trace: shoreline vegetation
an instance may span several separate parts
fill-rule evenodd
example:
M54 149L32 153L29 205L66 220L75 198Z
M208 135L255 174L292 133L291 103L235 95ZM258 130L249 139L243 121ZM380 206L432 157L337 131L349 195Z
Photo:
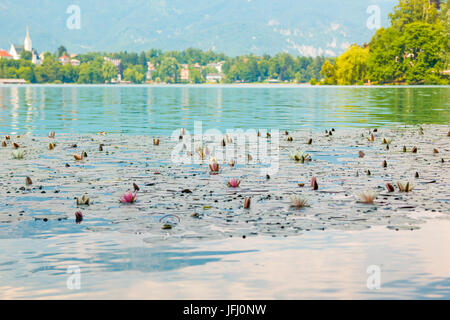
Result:
M19 60L7 59L0 59L0 84L139 84L265 84L356 85L450 85L450 48L450 18L448 8L448 1L433 0L400 0L390 17L391 27L378 29L370 42L361 46L354 44L349 47L346 52L336 58L316 57L295 57L287 53L280 53L274 56L249 54L235 57L229 57L222 53L191 48L181 51L164 51L155 49L139 53L129 53L125 51L110 53L93 52L81 54L72 54L62 45L55 53L44 52L42 64L36 65L31 62L31 53L23 50Z

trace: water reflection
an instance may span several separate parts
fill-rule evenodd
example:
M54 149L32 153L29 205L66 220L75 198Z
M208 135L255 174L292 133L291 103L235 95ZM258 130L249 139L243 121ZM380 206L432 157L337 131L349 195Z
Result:
M450 226L450 221L446 219L440 221L429 221L421 230L394 232L382 227L369 230L342 233L335 231L306 233L297 237L283 238L273 238L255 237L244 239L233 238L219 241L186 241L171 245L169 241L165 243L145 244L141 237L110 232L59 235L52 238L28 240L24 239L0 240L0 298L46 297L61 298L215 299L276 299L329 298L340 299L381 298L450 299L450 239L447 231ZM78 265L82 271L82 290L69 291L64 284L67 278L66 268L71 265ZM381 290L371 290L366 287L367 275L366 270L369 265L378 265L381 269Z
M189 86L153 86L18 86L1 86L0 91L0 132L5 133L31 131L41 135L45 134L50 130L89 133L104 131L133 134L142 133L165 135L182 126L192 130L194 120L203 120L205 129L212 128L266 128L291 129L301 127L320 129L343 126L374 126L400 124L436 123L443 124L450 122L450 87L305 87Z

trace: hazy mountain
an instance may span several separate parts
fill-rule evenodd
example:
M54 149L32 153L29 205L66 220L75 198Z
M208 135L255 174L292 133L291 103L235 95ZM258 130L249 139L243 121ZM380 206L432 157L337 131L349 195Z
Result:
M23 43L26 25L29 25L33 46L40 51L54 51L61 44L67 47L71 52L102 51L140 51L155 48L166 50L177 50L193 47L204 49L211 49L231 55L237 55L252 52L256 54L273 53L284 51L300 55L335 55L344 51L345 47L352 43L363 43L369 41L374 31L367 28L366 23L369 15L366 11L370 5L379 5L381 12L381 25L387 25L387 15L398 1L394 0L360 0L356 1L344 0L325 0L321 1L301 0L79 0L67 1L43 0L39 1L23 0L1 0L0 5L0 48L9 48L10 43ZM67 28L66 22L70 15L66 12L69 5L78 5L81 11L81 29L71 30Z

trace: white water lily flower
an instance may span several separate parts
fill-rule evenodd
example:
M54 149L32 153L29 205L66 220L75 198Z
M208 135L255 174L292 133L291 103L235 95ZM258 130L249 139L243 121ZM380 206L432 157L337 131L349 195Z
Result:
M367 190L363 192L359 195L360 197L360 202L368 204L373 204L374 200L377 198L378 194L375 192L371 190Z
M24 158L24 154L25 154L23 150L16 150L12 152L12 155L14 159L22 159Z

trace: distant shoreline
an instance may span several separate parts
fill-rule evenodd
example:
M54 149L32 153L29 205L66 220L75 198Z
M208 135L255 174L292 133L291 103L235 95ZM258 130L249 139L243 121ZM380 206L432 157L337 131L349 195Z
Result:
M76 84L72 83L62 84L37 83L19 84L8 84L0 83L0 87L104 87L119 88L134 87L132 88L141 87L163 87L168 88L172 87L174 88L178 87L181 88L185 87L198 88L373 88L371 89L380 88L450 88L450 85L374 85L313 85L306 83L299 84L293 83L278 83L274 84L256 83L242 83L220 84L184 84L180 83L176 84Z

